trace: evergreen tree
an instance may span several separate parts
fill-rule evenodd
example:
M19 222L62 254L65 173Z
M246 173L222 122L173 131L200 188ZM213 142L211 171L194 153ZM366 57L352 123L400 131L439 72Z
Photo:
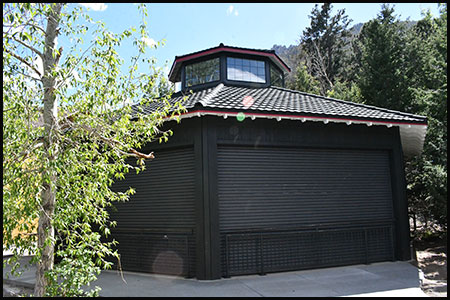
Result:
M428 116L428 128L422 156L406 162L406 171L408 186L408 196L411 212L423 222L433 221L446 228L447 224L447 4L440 6L440 14L439 18L433 18L429 12L412 29L408 38L408 69L411 94L416 105L416 113Z
M317 78L320 84L320 91L323 96L332 88L336 80L345 80L345 75L343 71L343 66L346 60L346 50L348 47L348 38L351 34L347 28L351 21L345 13L345 9L339 10L336 15L332 16L331 13L332 5L329 3L324 3L319 11L317 4L312 11L310 27L305 29L301 38L301 42L306 54L307 64L310 74Z
M328 91L327 92L326 96L328 97L359 103L364 103L364 99L362 97L361 92L359 88L356 83L352 82L348 83L347 84L343 82L337 81L334 85L332 89Z
M287 87L289 88L312 94L320 94L320 85L318 81L311 75L308 72L306 65L302 62L297 66L296 72L295 81L292 85Z
M405 33L406 27L402 25L394 14L394 9L388 6L383 4L380 12L377 18L365 23L358 38L357 45L360 58L357 80L362 96L367 104L401 111L412 112L411 99L407 86L408 84L407 75L405 71Z

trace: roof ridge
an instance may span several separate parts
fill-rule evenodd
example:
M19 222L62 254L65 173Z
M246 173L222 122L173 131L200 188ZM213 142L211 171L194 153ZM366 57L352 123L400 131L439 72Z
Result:
M214 87L213 90L202 99L198 100L198 102L202 104L202 106L206 107L211 101L219 92L224 86L223 82Z
M427 120L427 117L399 111L395 110L392 110L371 105L353 102L324 96L320 95L313 94L291 89L283 88L275 86L270 86L270 88L273 88L287 91L310 96L317 97L336 102L353 105L357 106L362 107L379 110L380 111L392 113L404 116L407 116L422 119Z
M222 47L229 48L245 50L250 50L255 51L268 53L272 53L276 54L275 50L271 49L258 49L254 48L240 47L228 45L226 45L222 43L221 42L218 46L214 46L206 49L193 52L181 55L177 55L176 54L175 59L179 58L183 58L183 57L192 55L207 51L218 48Z

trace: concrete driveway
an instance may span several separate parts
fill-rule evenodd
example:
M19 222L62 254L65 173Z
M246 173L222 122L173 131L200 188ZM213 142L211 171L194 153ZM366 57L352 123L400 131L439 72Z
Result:
M168 276L127 272L123 273L124 282L117 271L103 271L97 281L93 282L93 286L97 285L103 288L99 295L110 297L137 297L141 296L154 297L259 297L316 297L351 296L420 297L427 296L420 290L420 281L419 270L408 262L384 262L367 265L362 265L268 274L264 276L257 275L241 276L218 280L204 281ZM31 267L19 278L10 278L6 283L13 284L32 286L35 280L34 276L35 268ZM5 272L10 268L6 267L2 271L5 285Z

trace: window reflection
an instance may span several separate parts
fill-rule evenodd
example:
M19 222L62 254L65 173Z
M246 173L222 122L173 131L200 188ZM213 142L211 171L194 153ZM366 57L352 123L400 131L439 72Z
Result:
M253 82L264 83L266 82L265 77L265 68L264 61L237 58L227 57L227 79L232 80L246 81Z
M185 83L187 87L191 86L219 80L220 76L219 62L219 58L214 58L216 59L212 59L192 64L186 66L185 71L186 75L185 76L186 80Z
M274 66L270 65L270 82L272 86L276 86L283 87L283 76L281 72L277 69Z

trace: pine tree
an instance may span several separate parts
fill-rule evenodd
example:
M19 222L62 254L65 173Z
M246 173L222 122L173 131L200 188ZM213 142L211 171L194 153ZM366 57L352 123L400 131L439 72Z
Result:
M409 112L413 111L407 86L407 81L405 53L405 26L401 24L394 14L394 9L388 6L383 4L380 12L377 18L365 23L358 38L357 45L360 53L359 72L357 76L357 81L364 101L368 104L391 109Z

